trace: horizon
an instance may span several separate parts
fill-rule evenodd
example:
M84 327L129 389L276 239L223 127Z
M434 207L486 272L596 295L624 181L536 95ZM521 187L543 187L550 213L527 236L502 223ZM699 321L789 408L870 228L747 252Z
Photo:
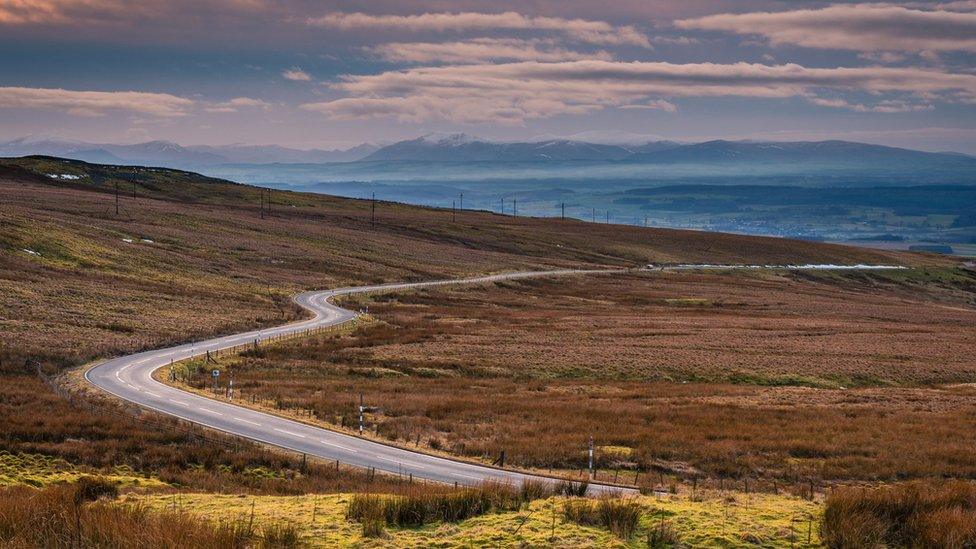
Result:
M703 138L692 140L677 140L664 138L660 136L650 136L645 140L637 140L626 142L607 139L588 139L580 136L588 132L563 136L543 135L520 139L493 139L462 132L430 132L395 141L381 142L374 141L358 142L346 146L301 148L284 146L278 143L251 143L247 142L225 143L186 143L165 139L153 139L112 142L97 142L75 139L63 138L53 135L26 135L0 140L0 145L18 142L31 143L41 143L45 142L99 146L135 146L156 143L168 144L191 150L197 148L229 149L237 147L246 148L266 148L277 147L304 152L347 152L360 147L371 146L380 149L400 142L420 140L432 136L450 137L455 136L469 137L472 142L500 144L541 143L549 141L563 141L622 147L653 143L673 143L678 146L696 145L713 142L748 143L760 144L765 143L808 143L841 142L863 145L888 147L912 151L939 154L957 154L976 157L976 153L968 153L957 150L942 150L906 147L879 142L836 139L752 139ZM603 130L593 130L594 134ZM43 157L45 153L35 153Z
M176 2L151 7L127 2L60 0L0 1L0 140L38 134L90 143L128 144L159 140L192 146L273 145L299 149L343 149L363 143L391 143L435 132L466 133L497 141L524 141L540 135L567 136L590 132L615 131L658 136L663 140L851 141L935 152L976 153L976 87L976 5L971 2L890 3L753 0L745 2L626 2L599 8L588 3L543 1L519 7L469 0L447 9L435 1L309 4L301 1Z

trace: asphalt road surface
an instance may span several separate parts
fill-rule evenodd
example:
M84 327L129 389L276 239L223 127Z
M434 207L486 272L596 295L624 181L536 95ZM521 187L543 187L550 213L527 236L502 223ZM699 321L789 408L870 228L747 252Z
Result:
M297 334L312 329L338 325L356 319L356 313L331 304L328 299L341 295L444 285L484 283L522 278L615 272L610 270L561 270L512 273L456 280L354 287L301 293L294 300L315 315L311 319L290 324L130 355L109 360L90 369L85 376L90 383L120 398L160 412L227 433L317 457L381 471L435 481L472 485L491 480L520 484L525 479L545 479L541 477L438 457L395 447L309 425L176 389L153 379L153 371L172 362L244 344L252 344L277 336ZM627 492L631 491L591 483L590 494L608 491Z

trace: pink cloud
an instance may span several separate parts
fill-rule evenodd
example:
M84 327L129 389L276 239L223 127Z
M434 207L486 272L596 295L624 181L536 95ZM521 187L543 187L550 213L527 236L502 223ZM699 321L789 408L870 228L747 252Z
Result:
M298 67L293 67L293 68L286 70L282 72L282 77L287 80L296 81L304 81L306 82L312 79L310 75Z
M735 14L721 14L676 21L675 26L685 29L729 31L738 34L763 36L773 45L790 44L813 48L867 51L965 51L976 52L976 13L958 11L909 9L901 6L878 4L854 4L850 5L836 5L821 9L808 9L778 12L762 12Z
M509 11L501 13L462 12L458 13L426 13L414 15L375 15L363 13L332 13L319 17L307 19L307 25L345 30L372 29L391 29L414 32L458 32L496 30L527 30L557 32L581 42L598 44L635 45L651 48L649 38L632 26L616 26L604 21L523 15L516 12Z
M373 53L386 60L394 62L423 63L481 63L491 61L545 61L549 62L591 59L611 60L613 56L607 51L579 52L555 46L553 41L536 39L528 40L509 38L475 38L471 40L452 42L387 43L368 48Z
M160 117L175 117L184 115L194 105L194 101L169 94L127 91L106 92L98 91L78 91L59 89L16 87L0 87L0 108L33 108L61 110L78 116L97 116L113 110L127 111Z
M878 96L875 105L863 105L863 110L887 112L922 109L934 100L976 101L976 75L953 74L927 69L882 67L844 68L809 68L794 64L787 65L638 62L588 61L549 63L530 62L414 68L371 75L347 75L331 86L348 97L330 101L306 104L301 107L339 118L393 117L404 120L446 119L466 123L482 122L521 123L528 119L589 112L614 107L635 107L655 105L665 109L670 103L654 103L668 98L734 96L760 98L800 98L831 106L862 110L854 103L833 103L819 98L821 92L864 92ZM914 103L900 96L915 97Z

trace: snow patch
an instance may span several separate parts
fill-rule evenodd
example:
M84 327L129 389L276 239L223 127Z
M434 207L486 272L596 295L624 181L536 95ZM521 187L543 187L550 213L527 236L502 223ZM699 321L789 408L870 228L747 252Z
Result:
M61 180L78 180L85 176L70 174L46 174L49 178Z
M34 250L27 248L23 248L22 251L30 255L38 256L42 255L40 253Z
M434 132L421 136L420 140L425 143L446 146L458 146L478 142L487 142L487 140L483 139L463 133Z
M150 239L144 238L140 239L140 241L144 243L148 243L150 244L154 243L154 241Z
M122 238L122 241L128 243L133 243L134 241L133 239L129 238Z

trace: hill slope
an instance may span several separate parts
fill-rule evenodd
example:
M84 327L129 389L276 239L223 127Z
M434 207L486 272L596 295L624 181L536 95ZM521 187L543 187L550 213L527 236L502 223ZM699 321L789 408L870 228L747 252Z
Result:
M45 357L62 364L216 332L275 323L291 314L288 296L299 290L360 283L423 279L532 268L607 265L634 266L652 262L886 263L936 261L926 258L800 241L585 223L569 220L514 218L473 211L460 212L455 223L450 211L379 202L373 223L370 202L303 193L272 192L270 212L261 216L262 189L180 171L151 168L101 166L54 158L34 157L0 162L0 197L5 205L0 217L0 260L4 274L0 282L0 309L8 339L2 351L5 355ZM117 184L120 214L115 213Z

